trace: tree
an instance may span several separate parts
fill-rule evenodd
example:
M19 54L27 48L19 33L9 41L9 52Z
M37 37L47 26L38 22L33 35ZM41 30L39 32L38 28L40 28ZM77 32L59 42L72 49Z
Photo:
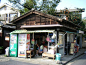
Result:
M86 18L85 16L82 20L85 25L85 29L86 27Z
M79 9L79 8L74 11L71 11L72 9L71 10L67 8L63 10L60 10L60 14L64 14L68 19L70 21L75 22L73 23L77 24L81 22L81 18L82 14L81 15L82 10L81 12L82 9ZM76 12L76 10L77 10L77 11Z
M84 26L84 33L83 37L86 37L86 18L85 16L82 20L84 24L85 28Z
M21 5L21 0L8 0L11 4L12 2L14 6L15 4L18 8L19 10L20 8L20 12L23 14L27 12L33 8L36 10L42 11L49 14L55 15L55 9L60 1L61 0L26 0L26 2L22 4Z
M84 31L85 26L85 22L84 22L85 20L86 22L86 18L83 19L85 19L83 22L82 19L82 12L84 12L84 8L82 9L83 8L78 8L74 11L72 11L67 8L63 10L62 11L61 9L59 14L63 14L68 18L66 19L74 23L75 24L79 25L80 27L81 25L80 30L83 30Z

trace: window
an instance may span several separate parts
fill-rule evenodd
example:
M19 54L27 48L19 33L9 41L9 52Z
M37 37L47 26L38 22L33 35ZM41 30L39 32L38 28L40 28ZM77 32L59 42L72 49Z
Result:
M7 7L5 5L4 10L7 10Z
M8 14L6 14L6 21L8 21Z

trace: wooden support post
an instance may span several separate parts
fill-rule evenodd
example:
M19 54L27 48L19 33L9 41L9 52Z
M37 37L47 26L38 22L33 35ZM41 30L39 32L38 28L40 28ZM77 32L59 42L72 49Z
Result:
M30 52L30 60L31 58L31 50Z
M33 34L33 40L34 38L34 32Z
M57 30L57 43L59 43L59 30ZM59 49L58 47L56 53L59 53Z
M50 20L50 26L51 24L51 18Z
M41 24L41 14L40 16L40 26Z
M49 50L49 40L48 42L48 52ZM48 31L48 35L49 37L49 33Z
M55 45L57 45L57 31L55 31L56 34ZM55 49L57 50L57 48ZM57 53L57 51L55 52Z

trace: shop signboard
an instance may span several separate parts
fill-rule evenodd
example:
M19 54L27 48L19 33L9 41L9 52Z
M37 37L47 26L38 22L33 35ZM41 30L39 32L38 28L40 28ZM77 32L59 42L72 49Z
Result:
M17 34L10 34L10 56L13 57L17 57L18 53L18 49L17 51L18 48L17 39Z

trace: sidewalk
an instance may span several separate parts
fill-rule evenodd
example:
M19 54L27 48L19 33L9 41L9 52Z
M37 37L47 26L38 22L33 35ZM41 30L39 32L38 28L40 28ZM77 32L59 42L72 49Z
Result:
M75 55L66 55L62 58L61 59L63 65L67 64L67 63L76 58L83 54L84 54L84 53L86 50L86 49L80 49L78 53Z
M25 58L11 57L4 57L4 55L0 55L0 59L3 58L5 62L5 59L7 61L12 60L25 62L30 63L41 65L64 65L73 59L79 56L85 52L86 50L86 49L80 49L78 53L76 54L78 55L73 56L75 55L66 55L62 58L61 59L62 64L57 64L55 59L54 61L52 58L46 58L48 57L42 58L42 56L40 56L34 57L30 59L31 58ZM3 61L3 60L2 59L2 61Z

